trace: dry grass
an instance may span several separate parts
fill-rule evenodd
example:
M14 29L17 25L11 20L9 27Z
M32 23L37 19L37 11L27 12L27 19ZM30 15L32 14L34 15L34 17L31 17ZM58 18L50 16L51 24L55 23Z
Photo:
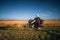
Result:
M0 20L0 27L2 25L7 26L5 25L13 26L17 26L15 25L19 26L23 26L26 25L28 21L26 20ZM45 20L43 24L45 26L60 26L60 20Z
M5 25L3 26L8 25L14 26L12 25L22 26L27 24L27 20L1 20L0 23L0 25Z
M44 26L40 28L42 28L42 30L39 31L34 29L34 28L30 29L27 26L26 27L22 27L27 24L28 21L27 20L0 20L0 40L60 40L60 20L45 20L43 24ZM4 25L4 26L1 26L1 25ZM8 26L5 26L5 25L8 25ZM10 26L11 24L12 26ZM46 24L47 26L45 26ZM19 27L17 27L18 25ZM17 25L17 26L16 26ZM15 26L16 26L16 27Z
M51 26L60 26L60 20L45 20L44 23L44 25Z
M52 26L49 27L45 27L41 29L43 30L36 30L32 28L32 29L27 28L23 27L24 28L17 27L11 26L13 27L6 26L2 26L4 27L0 27L0 40L60 40L60 30L57 29L60 29L60 27L56 28L58 27L51 27ZM52 30L50 29L52 28ZM56 30L55 31L55 29L56 29Z

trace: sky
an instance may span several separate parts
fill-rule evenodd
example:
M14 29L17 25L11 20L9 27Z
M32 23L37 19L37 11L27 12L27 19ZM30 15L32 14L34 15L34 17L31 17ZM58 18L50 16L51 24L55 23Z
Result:
M11 19L16 20L14 19L19 20L25 20L34 19L36 14L39 14L39 17L42 19L47 20L45 19L49 20L47 19L51 20L53 19L57 20L55 19L60 19L60 1L58 0L0 0L0 20L4 19L3 20Z

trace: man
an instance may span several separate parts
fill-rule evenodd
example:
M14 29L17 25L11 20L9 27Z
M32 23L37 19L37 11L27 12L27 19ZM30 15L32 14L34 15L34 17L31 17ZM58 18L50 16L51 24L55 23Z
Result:
M37 16L33 19L35 20L34 27L36 28L40 27L40 19L38 14L35 15Z
M34 20L31 20L31 19L27 22L29 22L29 28L32 28L32 25L34 25L34 28L37 29L42 29L39 27L42 27L43 22L42 18L41 20L38 14L36 14L36 18L35 16Z
M31 23L34 23L34 28L38 29L42 29L40 27L42 26L43 22L42 18L41 20L38 14L36 14L36 17L35 17L33 22Z

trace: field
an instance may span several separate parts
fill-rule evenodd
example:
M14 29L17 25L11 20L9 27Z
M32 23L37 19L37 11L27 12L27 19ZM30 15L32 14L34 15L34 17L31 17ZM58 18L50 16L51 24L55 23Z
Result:
M49 20L50 21L46 20L44 22L43 27L41 27L41 30L37 30L33 28L29 28L27 24L27 21L26 20L22 21L15 21L9 20L11 21L4 20L6 21L0 21L0 23L3 23L1 24L0 25L1 25L0 28L0 40L60 40L60 24L59 26L60 22L60 21L54 20L56 21L51 20L53 21ZM21 25L19 27L16 25Z
M28 21L29 20L0 20L0 26L5 26L9 25L10 26L15 26L13 25L18 26L23 26L27 25ZM60 26L60 20L44 20L44 21L43 25L46 26Z
M60 26L60 20L45 20L44 23L44 25L51 26Z
M27 24L27 20L0 20L0 26L9 26L7 25L12 26L17 26L15 25L19 26L23 26Z
M6 26L2 26L4 27L0 27L0 40L60 40L60 26L57 26L51 27L52 26L48 27L42 27L41 30L35 30L33 27L32 29L27 27L21 27L9 26L10 27Z
M9 25L10 26L15 26L13 25L18 26L23 26L27 25L28 21L29 20L0 20L0 26L5 26ZM60 26L60 20L44 20L44 21L43 25L46 26Z

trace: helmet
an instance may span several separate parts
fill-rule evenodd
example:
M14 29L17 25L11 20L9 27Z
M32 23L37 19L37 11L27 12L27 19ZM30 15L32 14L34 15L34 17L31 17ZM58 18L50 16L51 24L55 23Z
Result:
M38 13L37 15L36 13L36 17L39 17Z

